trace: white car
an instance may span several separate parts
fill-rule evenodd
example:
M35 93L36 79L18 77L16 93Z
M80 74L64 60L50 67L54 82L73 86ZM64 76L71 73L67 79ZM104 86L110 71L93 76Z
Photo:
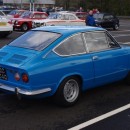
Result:
M78 18L75 14L66 12L54 12L56 13L51 13L48 17L47 19L41 20L33 20L32 26L34 27L32 28L43 26L54 26L59 25L57 26L63 25L67 25L71 26L72 25L85 26L85 21Z
M7 19L4 17L0 16L0 37L5 37L12 33L13 30L13 26L12 25L8 23L8 19Z

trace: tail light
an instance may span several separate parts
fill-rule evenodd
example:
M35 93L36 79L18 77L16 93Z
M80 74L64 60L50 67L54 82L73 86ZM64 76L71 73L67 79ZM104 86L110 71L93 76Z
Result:
M28 76L25 72L24 74L23 72L22 77L23 82L27 83L29 80Z

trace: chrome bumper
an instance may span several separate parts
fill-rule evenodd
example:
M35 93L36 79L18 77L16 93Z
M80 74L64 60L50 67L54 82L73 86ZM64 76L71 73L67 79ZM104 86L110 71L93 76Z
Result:
M31 96L36 95L46 93L52 90L50 89L52 88L47 88L36 90L30 91L32 90L19 89L21 88L15 87L16 88L2 84L0 84L0 89L1 89L12 92L16 93L17 95L21 94L29 96L33 95Z

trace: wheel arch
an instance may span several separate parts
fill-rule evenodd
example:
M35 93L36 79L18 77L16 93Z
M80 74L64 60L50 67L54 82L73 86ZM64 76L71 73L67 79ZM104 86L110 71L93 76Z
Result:
M75 77L79 79L81 86L81 90L82 92L83 84L83 79L81 75L79 74L70 74L63 76L58 83L56 89L55 94L58 89L61 83L65 80L72 77Z

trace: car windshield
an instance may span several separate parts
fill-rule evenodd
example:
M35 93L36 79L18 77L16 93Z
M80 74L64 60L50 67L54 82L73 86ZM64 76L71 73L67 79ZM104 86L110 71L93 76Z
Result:
M57 19L61 18L61 14L55 13L51 13L48 17L48 19Z
M9 44L9 46L13 46L18 47L31 49L39 51L43 50L45 48L52 43L62 35L60 34L51 32L35 31L30 31L26 33L21 36Z
M103 18L103 14L97 13L92 16L97 20L102 20Z
M14 15L18 13L18 11L16 10L14 10L10 12L9 15Z
M25 12L19 17L24 18L30 18L32 14L32 13L28 11L26 12Z

